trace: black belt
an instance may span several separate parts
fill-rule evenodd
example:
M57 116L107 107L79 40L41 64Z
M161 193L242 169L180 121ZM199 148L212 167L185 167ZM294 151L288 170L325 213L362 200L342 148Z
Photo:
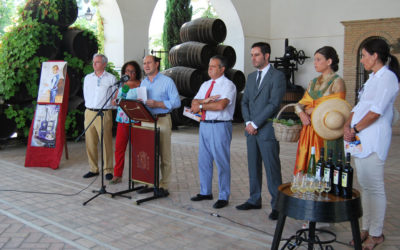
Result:
M226 121L222 120L203 120L200 122L209 123L218 123L229 122L233 122L230 120Z
M86 108L89 110L95 112L99 112L101 109L96 109ZM102 109L102 112L103 111L107 111L112 109Z
M164 117L170 114L171 113L163 113L159 114L156 114L157 117Z

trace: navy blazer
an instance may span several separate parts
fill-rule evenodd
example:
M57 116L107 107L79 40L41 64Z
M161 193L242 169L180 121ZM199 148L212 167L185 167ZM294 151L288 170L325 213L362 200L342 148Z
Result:
M242 115L245 122L253 121L258 128L257 136L265 140L275 139L274 131L272 126L272 122L267 120L270 118L274 118L279 111L281 103L286 91L286 82L285 75L280 71L271 66L264 78L259 89L256 83L257 71L250 73L247 80L241 103ZM246 131L244 135L248 136L249 135Z

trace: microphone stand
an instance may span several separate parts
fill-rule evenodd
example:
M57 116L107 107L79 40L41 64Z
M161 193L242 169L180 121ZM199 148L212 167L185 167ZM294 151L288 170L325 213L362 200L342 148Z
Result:
M111 94L107 99L96 115L85 129L77 138L75 141L78 142L80 139L86 132L92 124L96 119L99 115L101 118L101 147L100 145L101 151L101 170L100 168L101 174L101 186L100 190L96 191L97 190L92 190L93 193L98 193L91 198L83 203L83 207L84 206L92 200L99 196L100 195L104 194L108 194L112 195L113 194L106 191L106 187L104 184L104 171L103 173L104 167L104 162L103 141L103 136L104 130L103 125L104 111L103 113L104 108L108 102L114 95L115 93L119 88L117 87Z

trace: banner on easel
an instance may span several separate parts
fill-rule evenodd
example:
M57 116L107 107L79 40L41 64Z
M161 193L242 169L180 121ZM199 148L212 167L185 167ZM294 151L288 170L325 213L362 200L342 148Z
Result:
M65 121L68 108L69 86L69 80L67 74L67 62L63 61L50 61L42 63L42 68L37 102L38 102L30 129L25 161L25 167L49 167L54 169L58 168L61 158L65 141Z

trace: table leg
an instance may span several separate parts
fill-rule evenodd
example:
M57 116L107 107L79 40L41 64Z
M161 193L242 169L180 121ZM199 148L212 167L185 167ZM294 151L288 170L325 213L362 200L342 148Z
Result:
M314 247L315 237L315 232L316 222L314 222L310 221L309 224L309 237L308 248L309 250L313 250L314 249L313 245Z
M359 250L363 249L362 248L361 244L360 231L358 219L357 218L352 220L351 221L352 234L354 241L354 249Z
M278 250L284 226L286 218L286 216L281 212L279 212L278 222L277 220L277 222L275 231L273 240L271 249L274 250Z

